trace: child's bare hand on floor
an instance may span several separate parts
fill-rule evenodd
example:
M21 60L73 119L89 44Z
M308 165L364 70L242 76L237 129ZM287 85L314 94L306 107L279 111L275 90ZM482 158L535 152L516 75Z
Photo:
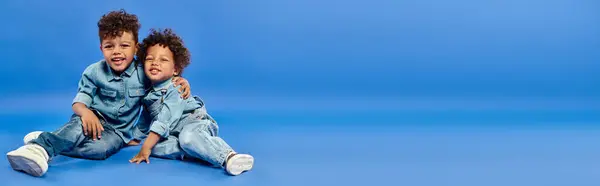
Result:
M131 163L136 163L138 164L144 161L148 164L150 163L149 158L149 157L151 153L151 149L143 148L142 148L136 156L135 156L130 160L128 161Z

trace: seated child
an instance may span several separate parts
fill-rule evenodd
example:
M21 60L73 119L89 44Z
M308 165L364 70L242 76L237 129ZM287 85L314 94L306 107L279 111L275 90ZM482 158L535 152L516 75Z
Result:
M253 168L254 159L251 155L243 154L237 154L222 138L218 137L218 126L216 122L207 112L203 101L199 98L184 100L180 96L171 80L175 76L181 76L184 69L190 62L190 55L181 38L168 29L158 31L153 29L150 34L141 44L137 57L143 61L144 70L152 84L152 88L143 100L144 107L143 118L148 119L140 122L138 126L144 134L149 133L138 154L129 161L132 163L149 162L149 156L161 158L183 160L187 158L204 160L216 167L224 168L229 175L238 175Z
M98 160L103 160L110 157L128 144L134 144L132 130L141 110L142 100L150 84L145 75L142 65L134 61L138 43L138 33L140 26L137 16L122 10L118 11L112 11L102 17L98 23L98 32L100 40L99 48L104 55L104 59L88 66L83 73L79 83L78 90L72 105L74 113L66 124L52 132L32 132L25 136L23 146L7 153L7 159L14 170L24 172L33 176L41 176L45 174L48 168L48 163L54 156L63 155L78 158ZM186 81L182 81L183 87L190 88ZM183 94L188 94L189 88Z

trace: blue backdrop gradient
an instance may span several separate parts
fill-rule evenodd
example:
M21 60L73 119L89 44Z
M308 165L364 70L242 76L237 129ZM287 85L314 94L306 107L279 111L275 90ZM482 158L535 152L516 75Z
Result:
M96 23L101 15L107 11L123 8L138 15L143 26L139 37L145 37L149 28L173 28L184 38L192 52L193 63L184 74L192 83L194 90L200 94L205 91L221 95L239 96L316 97L345 97L357 99L413 97L442 99L503 98L543 98L547 100L597 99L600 92L599 56L600 40L600 2L587 0L498 0L486 1L464 0L446 1L442 0L366 1L310 0L300 1L262 0L246 2L224 0L215 2L201 1L179 1L166 5L161 1L64 1L60 2L40 1L1 1L3 26L0 36L3 60L1 78L11 82L0 91L3 99L31 95L47 94L73 96L77 81L86 66L101 58Z
M0 0L0 78L4 81L0 89L0 146L4 153L20 146L24 135L33 130L53 131L69 119L78 81L85 67L102 58L96 24L102 13L123 8L139 16L142 24L140 39L146 36L150 28L172 28L183 37L192 54L192 63L183 74L192 85L192 92L203 97L211 114L219 121L223 137L236 149L253 154L258 160L254 171L237 178L226 178L215 170L182 162L154 160L152 166L137 166L126 163L139 149L127 148L106 161L56 160L45 179L36 179L11 170L4 156L0 156L0 177L10 185L75 185L146 184L267 185L362 185L374 183L408 185L593 185L598 182L600 124L600 0L586 0L302 0L204 1L200 0L84 1ZM130 172L138 171L142 178L164 178L166 174L169 179L132 179ZM100 174L111 179L91 183Z

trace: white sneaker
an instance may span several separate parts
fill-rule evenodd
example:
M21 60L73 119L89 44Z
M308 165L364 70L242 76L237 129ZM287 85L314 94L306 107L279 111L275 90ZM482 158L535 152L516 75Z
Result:
M245 154L236 154L227 160L226 165L226 171L230 174L234 176L236 176L246 171L248 171L252 169L254 163L254 159L251 155Z
M7 154L7 158L12 168L17 171L22 171L33 176L39 177L45 174L48 168L48 161L49 157L47 153L44 148L36 144L28 144L8 153Z
M32 141L32 140L37 139L42 132L43 131L33 131L35 132L31 132L26 135L25 136L23 139L25 145Z

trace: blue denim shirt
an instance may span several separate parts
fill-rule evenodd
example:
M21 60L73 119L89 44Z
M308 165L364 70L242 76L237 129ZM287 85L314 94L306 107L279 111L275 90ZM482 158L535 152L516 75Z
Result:
M73 104L77 102L85 104L89 108L99 112L109 126L113 128L126 144L133 138L132 130L140 112L143 98L150 86L150 81L146 78L142 65L134 62L119 76L115 75L109 65L104 59L87 67L83 73L79 82L78 91L73 101Z
M193 114L194 117L200 119L207 116L202 100L195 96L194 99L185 99L181 98L181 94L172 82L172 78L153 86L150 91L143 100L144 110L138 126L143 136L150 131L154 132L165 138L174 133L177 133L184 125L187 118Z

